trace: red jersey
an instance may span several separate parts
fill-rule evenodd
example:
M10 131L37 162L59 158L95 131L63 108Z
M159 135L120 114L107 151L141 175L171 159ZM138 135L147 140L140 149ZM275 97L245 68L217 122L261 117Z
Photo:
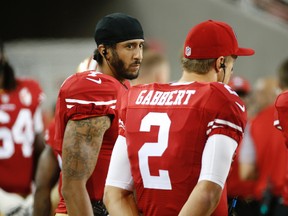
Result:
M275 102L275 106L276 110L275 115L275 119L274 123L275 127L282 131L282 133L285 139L286 149L286 156L288 156L288 120L287 122L288 116L288 91L284 91L278 96ZM286 172L285 177L284 188L282 194L283 200L285 205L288 205L288 160L286 160Z
M62 165L62 163L61 159L57 151L56 150L54 136L55 138L55 118L53 118L50 123L47 129L45 130L45 134L44 139L45 137L45 143L50 146L53 150L54 154L58 161L60 169Z
M267 187L268 182L271 185L272 193L277 196L280 196L283 189L285 172L286 166L286 158L285 145L284 139L280 131L277 130L273 125L275 108L271 105L258 113L251 121L250 133L255 147L256 155L256 164L259 174L255 186L254 191L255 195L254 195L257 200L261 200L263 193Z
M51 148L54 148L55 142L54 143L55 131L55 118L53 118L50 123L48 127L45 131L45 136L44 136L46 144L49 144L47 145L51 146Z
M35 135L43 132L43 121L40 106L43 99L43 93L41 88L36 81L28 79L17 79L17 86L15 90L0 93L0 171L0 187L6 191L26 195L30 193L33 174L33 154Z
M53 118L50 123L48 127L45 131L45 140L46 144L50 146L52 149L54 154L57 159L60 170L62 167L62 161L60 156L58 152L59 151L56 151L54 136L55 138L55 118ZM59 192L61 191L61 187L59 187Z
M158 215L173 216L178 214L197 183L200 173L202 155L207 139L214 134L222 134L230 137L238 143L242 140L243 133L246 122L246 112L244 104L234 91L227 85L220 83L204 83L194 82L189 84L153 84L136 86L131 88L121 110L121 118L124 123L120 129L120 134L126 137L127 143L128 154L137 197L137 203L140 210L145 215L154 216ZM224 216L228 214L227 205L227 197L226 188L224 188L220 202L213 215L219 215Z
M285 138L287 149L288 147L288 120L287 122L288 116L288 91L284 91L279 95L278 96L275 102L275 107L277 112L276 112L274 124L279 130L281 130Z
M127 90L131 86L127 80L124 85L111 76L94 71L86 71L88 72L76 73L65 80L60 89L56 105L55 122L56 122L55 129L55 147L61 156L62 150L62 145L65 128L68 120L79 120L96 116L103 116L107 115L111 116L113 120L110 128L105 132L102 145L99 154L96 166L91 176L86 185L89 195L91 200L102 200L106 178L113 147L118 135L118 109L121 97ZM63 197L61 199L56 212L62 213L66 213L66 207Z

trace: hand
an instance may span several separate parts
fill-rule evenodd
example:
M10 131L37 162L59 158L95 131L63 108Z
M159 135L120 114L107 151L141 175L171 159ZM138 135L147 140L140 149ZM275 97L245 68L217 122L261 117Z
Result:
M107 210L106 209L106 208L102 201L92 201L91 203L92 205L94 216L107 216L109 215Z

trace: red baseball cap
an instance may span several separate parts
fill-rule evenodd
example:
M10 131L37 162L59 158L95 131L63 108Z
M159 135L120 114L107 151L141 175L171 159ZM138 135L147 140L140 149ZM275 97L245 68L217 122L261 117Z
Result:
M248 80L240 76L233 76L228 84L232 89L233 90L237 92L242 92L246 94L250 92L251 90L251 86Z
M241 56L249 56L254 54L256 52L250 48L240 48L235 34L231 26L224 22L212 20L207 20L197 25L190 30L186 38L184 49L184 54L185 58L194 59L204 59L217 58L221 56L228 56L232 55Z

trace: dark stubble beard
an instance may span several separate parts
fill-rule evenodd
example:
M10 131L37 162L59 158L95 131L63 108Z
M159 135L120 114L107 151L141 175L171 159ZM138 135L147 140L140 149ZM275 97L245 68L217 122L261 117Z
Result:
M114 75L121 79L125 79L132 80L137 78L139 74L139 70L138 69L137 73L131 73L129 72L129 68L125 68L125 64L124 63L119 57L119 56L115 50L113 50L112 53L112 57L110 61L110 65L114 68L111 68L115 71L113 71ZM136 64L140 64L142 62L138 61L133 62Z

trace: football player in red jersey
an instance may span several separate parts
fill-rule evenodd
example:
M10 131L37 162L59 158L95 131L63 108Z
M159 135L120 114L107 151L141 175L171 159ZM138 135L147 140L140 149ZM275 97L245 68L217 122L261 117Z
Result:
M213 20L207 20L197 25L190 30L186 39L182 61L183 75L177 83L139 85L131 88L121 104L120 117L120 133L113 150L105 187L104 202L111 216L132 215L144 214L148 216L203 215L228 215L226 188L225 184L235 150L241 141L246 123L246 109L244 103L238 96L227 84L233 71L233 67L237 56L254 55L254 50L247 48L240 48L232 28L224 22ZM133 204L130 198L135 189L136 200Z
M29 205L32 205L31 187L33 182L35 170L39 156L44 147L43 140L43 118L41 108L41 103L43 100L43 93L39 83L32 79L16 78L13 68L10 65L4 55L3 48L1 44L0 62L0 174L0 212L3 211L7 215L12 212L22 211L24 203L29 200ZM15 197L17 201L9 198ZM17 208L17 203L19 204Z
M279 94L275 102L275 106L276 110L275 117L274 126L280 130L281 130L283 135L285 139L286 148L287 148L288 148L288 117L287 119L288 113L288 59L285 59L280 65L278 69L278 73L279 87L281 88L282 92L283 93ZM278 216L279 215L288 215L288 162L286 159L286 172L284 186L282 193L282 198L281 202L277 203L274 214ZM288 156L288 150L286 149L286 153Z
M55 118L53 118L45 132L45 140L47 145L41 154L38 165L36 174L35 185L34 201L33 216L44 216L55 215L55 210L57 207L61 193L61 182L59 182L59 175L62 164L61 158L55 150L55 144L54 140L55 132ZM93 58L93 54L80 62L76 70L77 74L78 73L90 70L97 70L97 62Z
M92 70L80 73L76 73L65 80L60 89L56 105L55 120L55 141L56 149L62 157L62 193L65 200L61 199L57 209L57 213L71 216L76 215L83 215L87 216L96 215L108 215L102 202L106 177L113 147L118 135L118 110L121 96L127 91L130 85L128 80L137 78L139 69L143 56L144 35L141 25L138 20L128 15L121 13L113 13L104 17L97 23L95 33L95 39L97 46L94 54L94 58L97 62L99 66L99 71Z

